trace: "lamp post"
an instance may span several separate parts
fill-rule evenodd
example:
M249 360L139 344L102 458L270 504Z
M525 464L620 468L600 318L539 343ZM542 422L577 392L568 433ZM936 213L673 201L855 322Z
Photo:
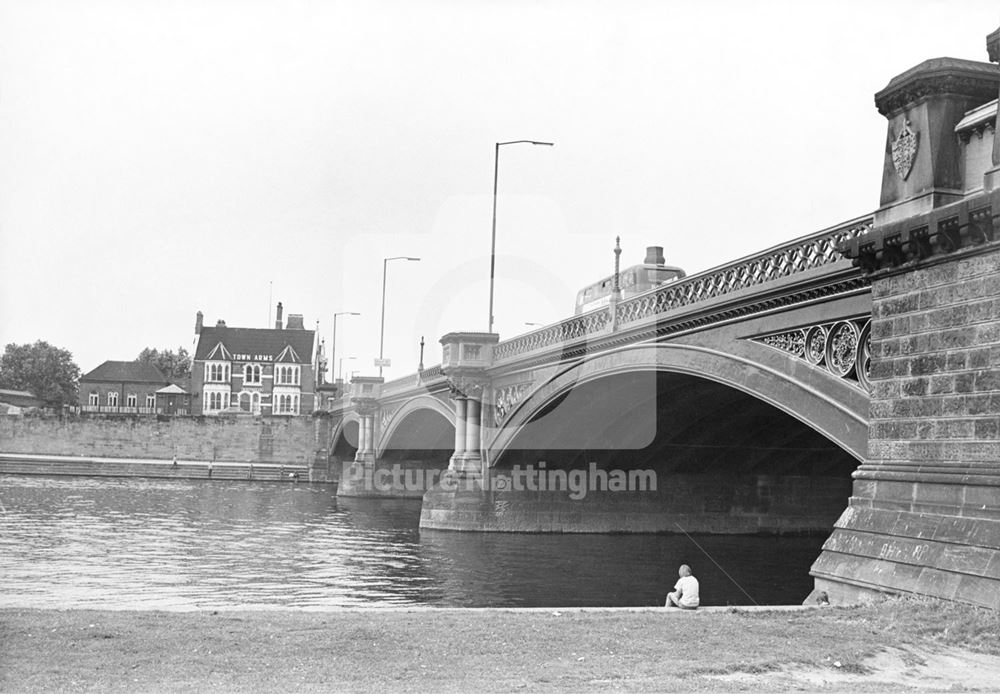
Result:
M351 312L345 311L343 312L338 312L333 314L333 330L332 345L330 361L332 365L337 363L335 357L337 344L336 340L337 326L337 316L347 315L360 316L361 314L357 312Z
M343 380L342 376L343 372L343 362L345 357L343 357L339 360L338 369L338 380L342 381ZM349 360L357 359L353 355L345 358Z
M384 355L384 334L385 312L386 283L387 269L387 263L394 260L419 261L420 258L400 256L383 259L383 275L382 290L381 313L379 358L376 364L379 368L379 375L381 378L385 364Z
M494 320L493 312L494 298L495 268L496 222L498 179L498 164L500 147L505 145L522 144L553 146L555 143L527 140L519 140L515 141L499 142L495 143L495 155L492 222L491 247L490 274L488 332L492 333Z

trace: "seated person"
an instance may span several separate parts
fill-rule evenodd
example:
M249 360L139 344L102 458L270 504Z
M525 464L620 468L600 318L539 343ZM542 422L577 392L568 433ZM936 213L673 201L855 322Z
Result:
M679 579L674 587L674 591L668 594L665 606L675 606L685 609L696 609L699 605L699 584L697 580L691 573L689 565L681 565L678 571Z

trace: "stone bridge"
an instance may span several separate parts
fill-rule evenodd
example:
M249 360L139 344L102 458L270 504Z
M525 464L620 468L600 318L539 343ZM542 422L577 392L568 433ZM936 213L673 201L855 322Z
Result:
M849 602L878 591L922 593L1000 608L1000 238L1000 140L994 137L1000 77L996 64L944 58L927 61L893 79L875 98L888 123L881 205L871 214L631 297L613 293L609 305L503 341L495 333L457 332L442 336L442 364L394 381L359 376L332 411L331 451L346 462L339 495L422 496L421 528L456 530L556 532L821 532L830 536L810 573L834 602ZM991 61L997 61L998 32L987 39Z

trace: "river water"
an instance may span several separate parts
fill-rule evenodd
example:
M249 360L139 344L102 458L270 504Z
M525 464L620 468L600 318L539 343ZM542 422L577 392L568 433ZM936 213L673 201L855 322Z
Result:
M427 605L438 606L660 606L676 579L677 565L688 562L701 583L702 605L800 603L813 587L807 570L818 554L824 537L749 537L745 536L492 534L418 531L420 501L336 499L327 485L0 475L0 607L127 609L241 609Z

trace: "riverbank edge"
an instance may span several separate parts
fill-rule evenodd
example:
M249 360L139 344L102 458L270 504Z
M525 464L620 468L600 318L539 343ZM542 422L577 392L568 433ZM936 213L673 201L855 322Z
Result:
M70 690L79 691L507 691L524 688L540 691L727 691L735 689L778 691L800 688L840 691L924 691L928 678L943 685L981 686L982 677L1000 678L1000 651L995 640L1000 614L955 603L899 598L857 607L804 606L710 607L689 611L650 607L603 608L345 608L318 610L203 610L186 612L0 608L0 689L13 692Z
M73 456L49 454L0 453L0 474L48 476L103 477L121 477L188 480L201 479L276 482L306 482L336 485L336 481L325 475L318 475L312 467L301 464L237 462L190 459L172 459L90 456Z

